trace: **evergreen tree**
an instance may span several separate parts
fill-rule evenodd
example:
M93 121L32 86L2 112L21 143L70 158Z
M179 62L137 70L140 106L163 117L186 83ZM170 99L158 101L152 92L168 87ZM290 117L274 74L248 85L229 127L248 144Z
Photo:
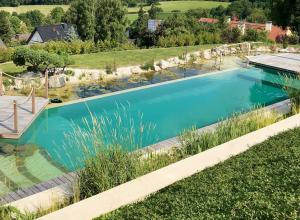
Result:
M133 25L132 23L132 28L130 33L130 37L133 38L139 38L143 37L143 35L147 32L148 28L148 21L149 17L147 13L144 11L143 7L140 7L140 9L138 13L138 19L134 21Z
M73 2L70 7L68 12L66 13L69 17L65 20L75 25L79 35L80 36L82 40L94 40L95 32L95 21L96 1L94 0L78 0L74 2Z
M158 7L154 4L152 4L151 7L148 12L149 14L150 19L157 19L158 14L162 12L163 12L162 8Z
M0 11L0 38L7 44L9 44L13 35L13 33L11 25L9 18L10 15L6 12L2 11Z
M126 9L121 1L122 0L100 0L97 2L96 19L96 28L95 41L105 41L105 40L113 42L123 42L125 39L125 33L127 22L126 13L127 13Z

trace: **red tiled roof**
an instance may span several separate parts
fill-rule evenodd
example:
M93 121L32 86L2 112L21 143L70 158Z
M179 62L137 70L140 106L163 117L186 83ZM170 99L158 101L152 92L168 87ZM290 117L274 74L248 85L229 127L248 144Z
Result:
M278 36L286 35L287 33L287 31L278 26L274 25L272 25L272 28L270 32L268 32L268 39L273 40L275 41ZM266 26L265 24L255 23L245 22L246 29L252 29L264 31ZM199 19L199 22L208 23L216 23L220 21L218 19L210 18L204 18L204 17ZM238 25L242 22L237 20L232 20L230 23L230 27L238 27Z
M287 31L278 26L274 25L272 25L272 28L270 32L268 32L268 39L273 40L275 41L278 36L286 35L287 33ZM264 31L265 29L265 24L253 23L251 23L245 22L246 29L252 29ZM239 21L231 21L230 24L231 27L237 27L239 23Z
M286 35L287 34L287 30L283 30L281 27L273 25L272 28L271 32L269 32L268 37L270 39L275 41L278 36Z
M199 22L208 23L216 23L220 20L217 19L211 18L201 18L200 17Z

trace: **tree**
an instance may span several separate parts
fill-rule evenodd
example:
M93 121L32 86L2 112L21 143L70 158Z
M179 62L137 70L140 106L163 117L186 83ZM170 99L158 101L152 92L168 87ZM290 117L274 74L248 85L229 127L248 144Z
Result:
M56 7L52 9L48 18L49 21L50 19L50 23L54 24L61 23L65 14L65 13L62 7Z
M21 32L21 25L22 21L16 16L10 16L9 21L10 19L11 26L14 33L15 34L20 34Z
M228 43L237 43L241 41L241 31L237 28L226 28L226 29L222 31L221 36L221 37L223 41L223 42Z
M158 14L162 12L163 12L162 8L158 7L154 4L152 4L151 7L148 12L149 14L149 18L152 19L157 19Z
M147 5L151 5L156 4L154 5L159 4L159 0L147 0L146 3L147 1Z
M252 3L247 0L238 0L240 1L235 1L230 4L227 9L229 15L233 16L237 16L240 19L244 19L251 14L252 8Z
M7 44L9 44L11 41L12 35L13 37L13 32L9 18L9 14L7 12L1 11L0 12L0 38Z
M149 17L147 13L146 14L143 8L144 7L140 7L140 9L138 13L138 19L133 22L132 27L130 33L131 38L139 38L143 37L143 36L148 30L148 21Z
M271 15L272 21L281 26L286 27L290 26L291 28L299 33L300 33L300 0L273 0L271 3Z
M79 0L72 2L72 3L67 13L68 17L65 19L69 22L75 25L79 35L80 36L82 40L94 40L95 34L95 21L96 1L94 0Z
M267 41L267 33L264 31L259 31L252 29L247 29L244 36L242 37L243 41Z
M246 19L248 22L259 23L265 23L267 20L267 18L263 9L257 8L255 8L255 10L254 8L249 16L248 15Z
M27 66L28 69L34 71L42 71L44 74L48 69L53 68L65 68L65 66L70 64L71 62L70 58L65 54L59 55L54 53L50 53L44 50L35 50L28 48L22 47L16 49L13 54L12 59L15 65L20 66Z
M126 14L127 13L126 9L120 0L101 0L97 2L97 8L95 16L96 29L95 30L96 34L95 35L95 41L102 41L107 40L117 42L123 42L125 39L125 33L127 21Z
M43 24L45 15L43 14L38 10L32 10L34 11L29 11L25 13L20 14L18 17L24 22L25 22L28 27L32 27L34 28Z

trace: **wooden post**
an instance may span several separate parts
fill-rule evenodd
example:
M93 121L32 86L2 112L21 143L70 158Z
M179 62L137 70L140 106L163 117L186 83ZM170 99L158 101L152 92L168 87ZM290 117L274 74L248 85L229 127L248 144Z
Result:
M17 102L15 99L13 102L14 116L14 129L15 133L18 133L18 113L17 106Z
M48 79L48 71L46 71L45 74L45 90L46 88L45 95L48 100L49 93L48 88L49 87L48 82L49 84Z
M35 93L35 87L33 87L32 96L32 114L35 114L36 112L36 108Z
M0 95L1 97L4 93L3 88L3 79L2 72L0 72Z

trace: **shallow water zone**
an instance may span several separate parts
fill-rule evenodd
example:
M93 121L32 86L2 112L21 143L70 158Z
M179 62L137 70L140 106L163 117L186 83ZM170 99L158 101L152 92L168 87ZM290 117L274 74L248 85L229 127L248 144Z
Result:
M95 144L101 145L118 144L131 151L135 146L140 148L178 135L184 130L195 126L199 128L212 124L231 115L236 112L247 111L258 105L269 105L287 99L287 93L284 88L287 84L285 76L266 69L252 68L238 68L236 69L202 75L153 86L86 100L85 101L48 109L44 111L18 141L1 140L2 152L0 159L0 189L1 193L21 187L26 187L38 182L48 180L65 172L75 170L83 165L83 161L88 151L93 153L98 149L94 149ZM289 81L289 87L300 88L300 80L294 79Z

